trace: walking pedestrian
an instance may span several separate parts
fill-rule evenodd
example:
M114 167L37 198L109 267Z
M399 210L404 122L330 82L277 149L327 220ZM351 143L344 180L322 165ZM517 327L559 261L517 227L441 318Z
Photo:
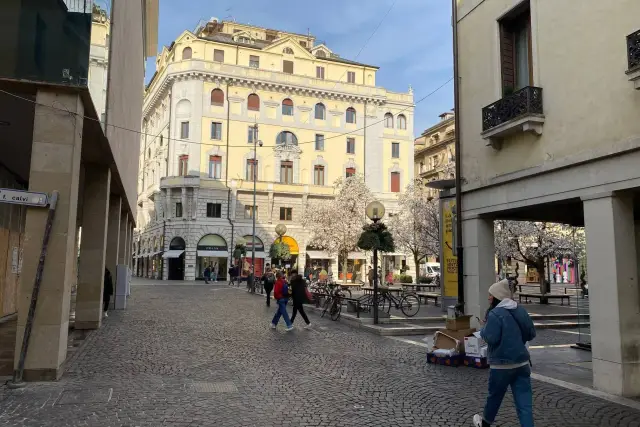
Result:
M104 279L103 302L103 307L104 317L107 318L108 316L108 310L110 303L111 296L112 296L114 291L113 286L113 282L111 274L109 270L105 267Z
M207 266L204 271L203 274L205 284L208 284L210 279L211 273L211 267L209 266Z
M286 308L289 296L289 291L288 286L282 274L283 273L278 273L276 282L274 288L274 296L277 302L278 308L274 316L270 328L275 329L281 317L283 317L286 325L286 331L291 331L293 328L288 314Z
M521 427L533 427L532 393L531 380L530 357L526 344L536 336L535 327L527 311L513 300L508 280L504 279L492 285L489 289L489 300L490 306L487 312L485 325L480 332L482 338L488 345L488 359L490 366L488 393L483 415L476 414L473 418L474 426L479 427L489 427L494 421L508 387L511 387L517 413Z
M306 282L303 277L298 274L294 274L290 284L292 290L291 294L293 303L293 310L291 318L292 326L297 314L299 312L306 324L305 328L309 328L311 324L304 310L304 304L308 302L306 290Z
M230 278L228 286L232 286L236 283L237 277L237 272L236 274L237 269L233 264L229 269L228 271Z
M373 287L374 273L374 271L372 267L370 265L369 268L367 276L368 282L370 287Z
M211 274L211 278L213 282L217 283L217 281L219 270L219 264L216 262L214 262L214 266L212 267Z
M266 294L266 306L270 308L271 294L273 290L276 279L274 274L272 270L271 271L267 265L267 269L262 277Z

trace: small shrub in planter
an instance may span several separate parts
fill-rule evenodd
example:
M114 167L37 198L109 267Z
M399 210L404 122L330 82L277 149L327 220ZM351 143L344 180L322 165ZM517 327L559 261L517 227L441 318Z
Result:
M431 283L432 279L428 277L424 276L420 276L418 279L418 283L423 284L427 284Z
M402 274L404 275L400 275L399 279L400 283L408 284L413 283L413 277L410 275Z

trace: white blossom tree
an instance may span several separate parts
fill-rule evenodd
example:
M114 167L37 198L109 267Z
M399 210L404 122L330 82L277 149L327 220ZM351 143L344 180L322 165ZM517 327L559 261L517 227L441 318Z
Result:
M517 221L510 221L500 220L495 222L495 247L496 255L501 259L511 258L515 260L535 267L539 274L540 289L543 294L549 291L545 285L545 257L567 256L576 259L584 257L585 241L583 229L560 224L539 222Z
M430 196L428 191L420 180L416 180L408 185L405 192L398 195L399 211L389 219L388 224L393 235L396 247L406 252L412 252L418 276L420 262L428 256L439 256L440 246L439 232L440 228L439 209L439 200Z
M362 176L357 174L347 178L340 178L334 182L334 198L330 200L314 200L307 203L302 224L311 234L310 245L325 250L332 256L341 255L343 262L342 270L346 281L348 253L357 249L357 243L363 227L366 223L365 209L368 203L374 199Z

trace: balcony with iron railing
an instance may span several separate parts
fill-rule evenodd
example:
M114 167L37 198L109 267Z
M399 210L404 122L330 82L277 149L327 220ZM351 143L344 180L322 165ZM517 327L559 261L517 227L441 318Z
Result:
M482 109L482 138L489 140L488 144L495 148L499 149L504 138L517 133L531 132L537 135L542 135L542 126L545 120L543 110L543 88L528 86L506 95L501 99L487 106Z
M635 89L640 90L640 30L639 30L627 36L627 50L628 68L627 73L630 81L634 82Z

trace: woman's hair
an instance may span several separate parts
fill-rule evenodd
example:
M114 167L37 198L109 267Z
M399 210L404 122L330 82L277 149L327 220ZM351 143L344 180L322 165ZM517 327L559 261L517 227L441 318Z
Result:
M502 301L494 297L493 297L491 305L488 308L485 314L485 322L487 321L490 311L496 307Z

